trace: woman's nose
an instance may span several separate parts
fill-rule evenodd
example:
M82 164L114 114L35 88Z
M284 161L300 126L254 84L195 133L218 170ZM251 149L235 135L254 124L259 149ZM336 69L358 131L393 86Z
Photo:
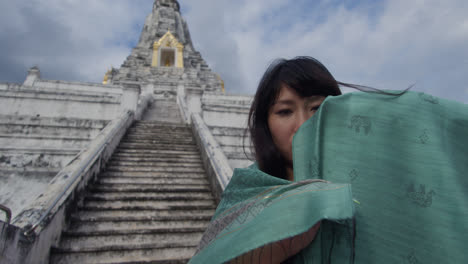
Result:
M296 124L294 132L296 132L303 123L309 119L312 115L307 111L301 111L298 116L296 122Z

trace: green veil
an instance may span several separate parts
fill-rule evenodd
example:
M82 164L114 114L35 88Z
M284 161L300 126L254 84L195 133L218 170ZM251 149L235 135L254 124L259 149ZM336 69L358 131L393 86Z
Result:
M293 150L294 182L283 180L264 173L254 165L244 169L236 169L195 255L189 263L223 263L255 249L289 237L304 233L321 220L321 227L312 243L291 259L293 263L463 263L468 255L465 250L468 240L468 106L422 93L410 92L397 96L358 92L327 98L313 117L304 123L294 137Z

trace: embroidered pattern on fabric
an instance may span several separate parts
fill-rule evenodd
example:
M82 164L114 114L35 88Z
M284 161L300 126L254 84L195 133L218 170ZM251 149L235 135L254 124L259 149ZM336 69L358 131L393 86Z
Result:
M359 175L356 169L352 169L349 173L349 176L351 181L355 181L359 176Z
M417 258L413 249L408 255L407 258L407 263L412 264L419 264L420 262Z
M393 127L398 127L402 126L402 124L403 122L401 117L394 117L391 121L390 125Z
M293 183L288 186L293 187L296 192L292 193L287 193L276 195L268 195L268 193L277 188L273 188L259 196L250 199L245 203L235 206L236 209L228 209L229 213L212 221L203 235L195 254L196 254L208 245L215 240L220 238L233 232L239 231L246 224L257 216L263 210L274 202L302 193L314 191L324 191L342 188L345 186L341 185L331 189L327 188L330 182L318 179L311 179ZM272 198L278 198L273 200Z
M423 183L419 185L419 190L416 190L415 186L414 184L410 184L407 189L407 198L408 198L415 204L421 207L426 208L431 206L432 204L432 198L437 193L433 190L426 192L426 187Z
M422 134L419 137L420 142L421 144L425 144L429 141L428 130L426 129L424 129Z
M367 135L370 133L372 125L370 118L366 116L356 115L351 117L351 121L349 126L347 127L350 129L354 129L356 133L360 133L362 129L366 136Z

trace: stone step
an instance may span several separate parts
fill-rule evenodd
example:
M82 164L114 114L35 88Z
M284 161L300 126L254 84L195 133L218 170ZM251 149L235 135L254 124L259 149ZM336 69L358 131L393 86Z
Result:
M177 173L161 171L163 172L137 172L139 171L134 172L130 171L126 172L118 171L108 171L103 173L102 172L102 177L124 177L147 178L152 178L156 177L161 178L190 178L188 179L197 178L202 178L206 179L206 175L203 173L178 172L175 172Z
M133 183L142 184L146 184L167 185L208 185L209 183L207 179L203 178L147 178L125 177L100 177L97 184L135 184Z
M185 136L189 138L192 138L192 129L190 128L179 129L163 128L159 127L143 126L138 127L132 126L134 127L130 127L127 131L126 136L135 135L133 134L142 135L151 135L165 137L163 136L172 135Z
M134 127L128 129L126 134L125 137L146 136L150 136L157 137L166 138L172 135L176 136L180 138L193 138L191 129L183 130L160 129L156 128L134 128Z
M142 263L165 264L186 263L193 255L195 253L196 247L162 248L161 247L140 249L137 247L127 247L126 249L120 248L121 249L103 251L89 252L86 251L82 252L59 254L61 253L51 254L50 263L94 263L98 264L121 263Z
M145 120L152 120L171 123L183 124L183 122L180 114L178 109L170 107L163 110L164 111L158 110L154 110L150 109L144 114L142 118Z
M174 142L190 142L188 143L194 142L194 139L189 135L185 136L170 134L162 136L158 135L146 134L130 134L132 135L128 135L121 140L124 142L138 141L141 142L166 142L166 141L171 143Z
M152 144L132 143L128 143L122 142L117 149L119 151L124 149L145 150L162 150L183 151L196 151L198 150L196 145L192 145L172 144Z
M124 152L115 153L113 157L110 161L113 160L135 160L144 161L145 158L148 161L154 161L161 160L159 161L167 160L171 161L184 160L201 160L200 155L194 152L187 152L187 154L169 154L162 152L161 153L155 152L145 152L141 151L140 153L122 153Z
M156 241L164 241L164 244L183 245L200 241L203 233L201 232L175 232L170 234L164 233L128 234L122 235L92 236L63 236L63 237L59 245L59 250L64 251L84 251L88 248L97 248L127 245L142 245L144 246L153 244Z
M215 206L214 201L212 200L196 200L182 201L160 200L150 200L140 201L88 201L84 202L83 208L90 208L106 210L132 210L132 208L146 208L143 210L148 210L152 209L159 210L167 210L173 208L185 207L190 208L210 208Z
M127 139L122 139L121 143L145 144L157 145L162 144L166 144L185 145L196 145L196 142L192 139L176 139L172 138L162 139Z
M155 219L164 218L177 218L196 217L200 217L204 219L204 217L212 216L216 210L212 209L201 209L199 210L109 210L101 211L85 210L81 210L74 214L71 218L78 219L81 221L107 221L111 220L118 221L126 220L145 219L151 220Z
M190 127L188 125L184 124L174 124L170 123L170 124L162 122L150 121L145 121L137 120L133 123L132 127L142 127L140 126L147 127L161 128L178 129L190 129Z
M152 114L148 114L142 117L145 119L154 119L163 122L178 124L182 124L184 123L180 115L170 116L162 116L156 113Z
M197 162L184 162L184 160L182 160L171 162L139 162L129 161L115 160L111 160L106 166L119 167L158 167L162 168L171 167L197 168L203 168L203 163L202 165L201 161Z
M105 169L110 172L116 171L119 172L119 171L124 172L163 172L182 173L204 173L204 171L202 167L196 167L198 168L183 166L185 167L130 167L122 166L112 165L114 166L109 166Z
M168 147L174 147L179 148L181 147L185 149L188 148L196 148L196 144L194 143L173 142L170 141L162 142L157 141L153 142L133 142L123 141L118 145L121 147L126 147L124 148L133 147L137 148L144 147L144 149L146 149L150 146L154 149L162 148L165 149Z
M63 232L63 235L68 237L91 236L103 236L120 235L143 234L159 234L182 233L193 233L204 232L206 229L206 227L186 227L182 228L161 228L157 229L155 228L149 229L123 230L116 229L116 230L90 231L83 230L81 231L74 231L68 230Z
M127 131L125 136L146 135L150 136L149 135L157 137L166 137L170 135L175 135L179 137L193 138L192 132L191 128L183 129L169 129L146 127L130 127Z
M98 185L90 187L90 192L174 192L182 193L193 192L209 192L210 190L209 185L187 185L183 186L175 185L156 185L140 184L142 185L134 184L107 184L105 185Z
M115 153L109 161L113 161L117 160L128 161L141 162L139 161L148 162L173 162L182 160L189 162L198 162L202 161L202 160L199 154L177 154L155 153Z
M163 156L164 157L183 157L188 156L193 157L195 156L200 157L198 150L162 150L142 149L136 150L138 149L118 149L118 147L116 151L113 155L117 156L116 157L125 155L135 157L146 156L155 154L159 154Z
M163 123L153 123L149 122L145 123L141 123L137 122L139 123L135 123L130 127L131 131L135 130L142 131L150 130L153 131L164 131L179 132L183 132L185 133L190 131L191 129L190 127L185 125L174 123L169 124L161 125Z
M137 192L133 193L92 193L88 194L85 198L85 202L92 201L118 201L122 202L143 201L201 201L203 200L208 201L213 199L210 193L205 192L197 193L139 193Z
M179 220L177 221L172 219L169 221L108 221L91 222L87 221L83 222L74 222L69 226L69 231L73 232L104 233L110 233L117 230L122 231L129 233L141 231L159 230L163 230L167 229L172 230L176 229L193 228L205 228L209 225L209 220Z
M88 202L83 206L78 208L81 210L138 210L198 210L215 209L216 207L208 202L202 203L204 201L195 201L189 205L185 202L157 202Z
M180 126L179 127L177 123L172 123L168 126L155 126L151 124L135 124L128 129L132 129L130 131L144 132L149 131L162 131L166 132L168 131L178 133L188 133L190 132L192 128L187 126Z
M192 133L191 131L183 132L165 131L159 130L155 131L149 130L142 131L141 129L139 130L133 130L129 129L123 139L133 139L137 138L142 139L175 139L180 140L193 139Z
M116 155L112 157L110 161L115 161L136 162L176 162L191 163L195 163L202 162L201 158L198 156L178 157L180 158L174 157L138 157L126 155L124 155L118 156Z

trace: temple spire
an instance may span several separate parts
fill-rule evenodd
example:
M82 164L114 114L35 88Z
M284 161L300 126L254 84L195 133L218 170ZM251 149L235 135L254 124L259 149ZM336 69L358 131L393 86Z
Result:
M155 1L153 5L153 11L158 8L162 6L164 6L172 8L176 11L180 11L180 6L177 0L155 0Z
M140 38L138 45L138 47L151 49L154 42L159 40L167 31L171 31L175 38L191 51L193 48L188 28L180 13L180 6L177 0L154 0L153 9L146 19Z
M138 43L119 69L115 69L112 73L107 75L106 83L111 84L129 80L148 83L155 85L161 85L167 89L167 84L177 80L186 83L190 83L191 87L195 87L209 91L222 91L222 80L216 77L202 57L200 53L194 49L187 24L181 15L179 2L175 0L155 0L152 12L146 17ZM177 87L178 83L173 83L170 89Z

